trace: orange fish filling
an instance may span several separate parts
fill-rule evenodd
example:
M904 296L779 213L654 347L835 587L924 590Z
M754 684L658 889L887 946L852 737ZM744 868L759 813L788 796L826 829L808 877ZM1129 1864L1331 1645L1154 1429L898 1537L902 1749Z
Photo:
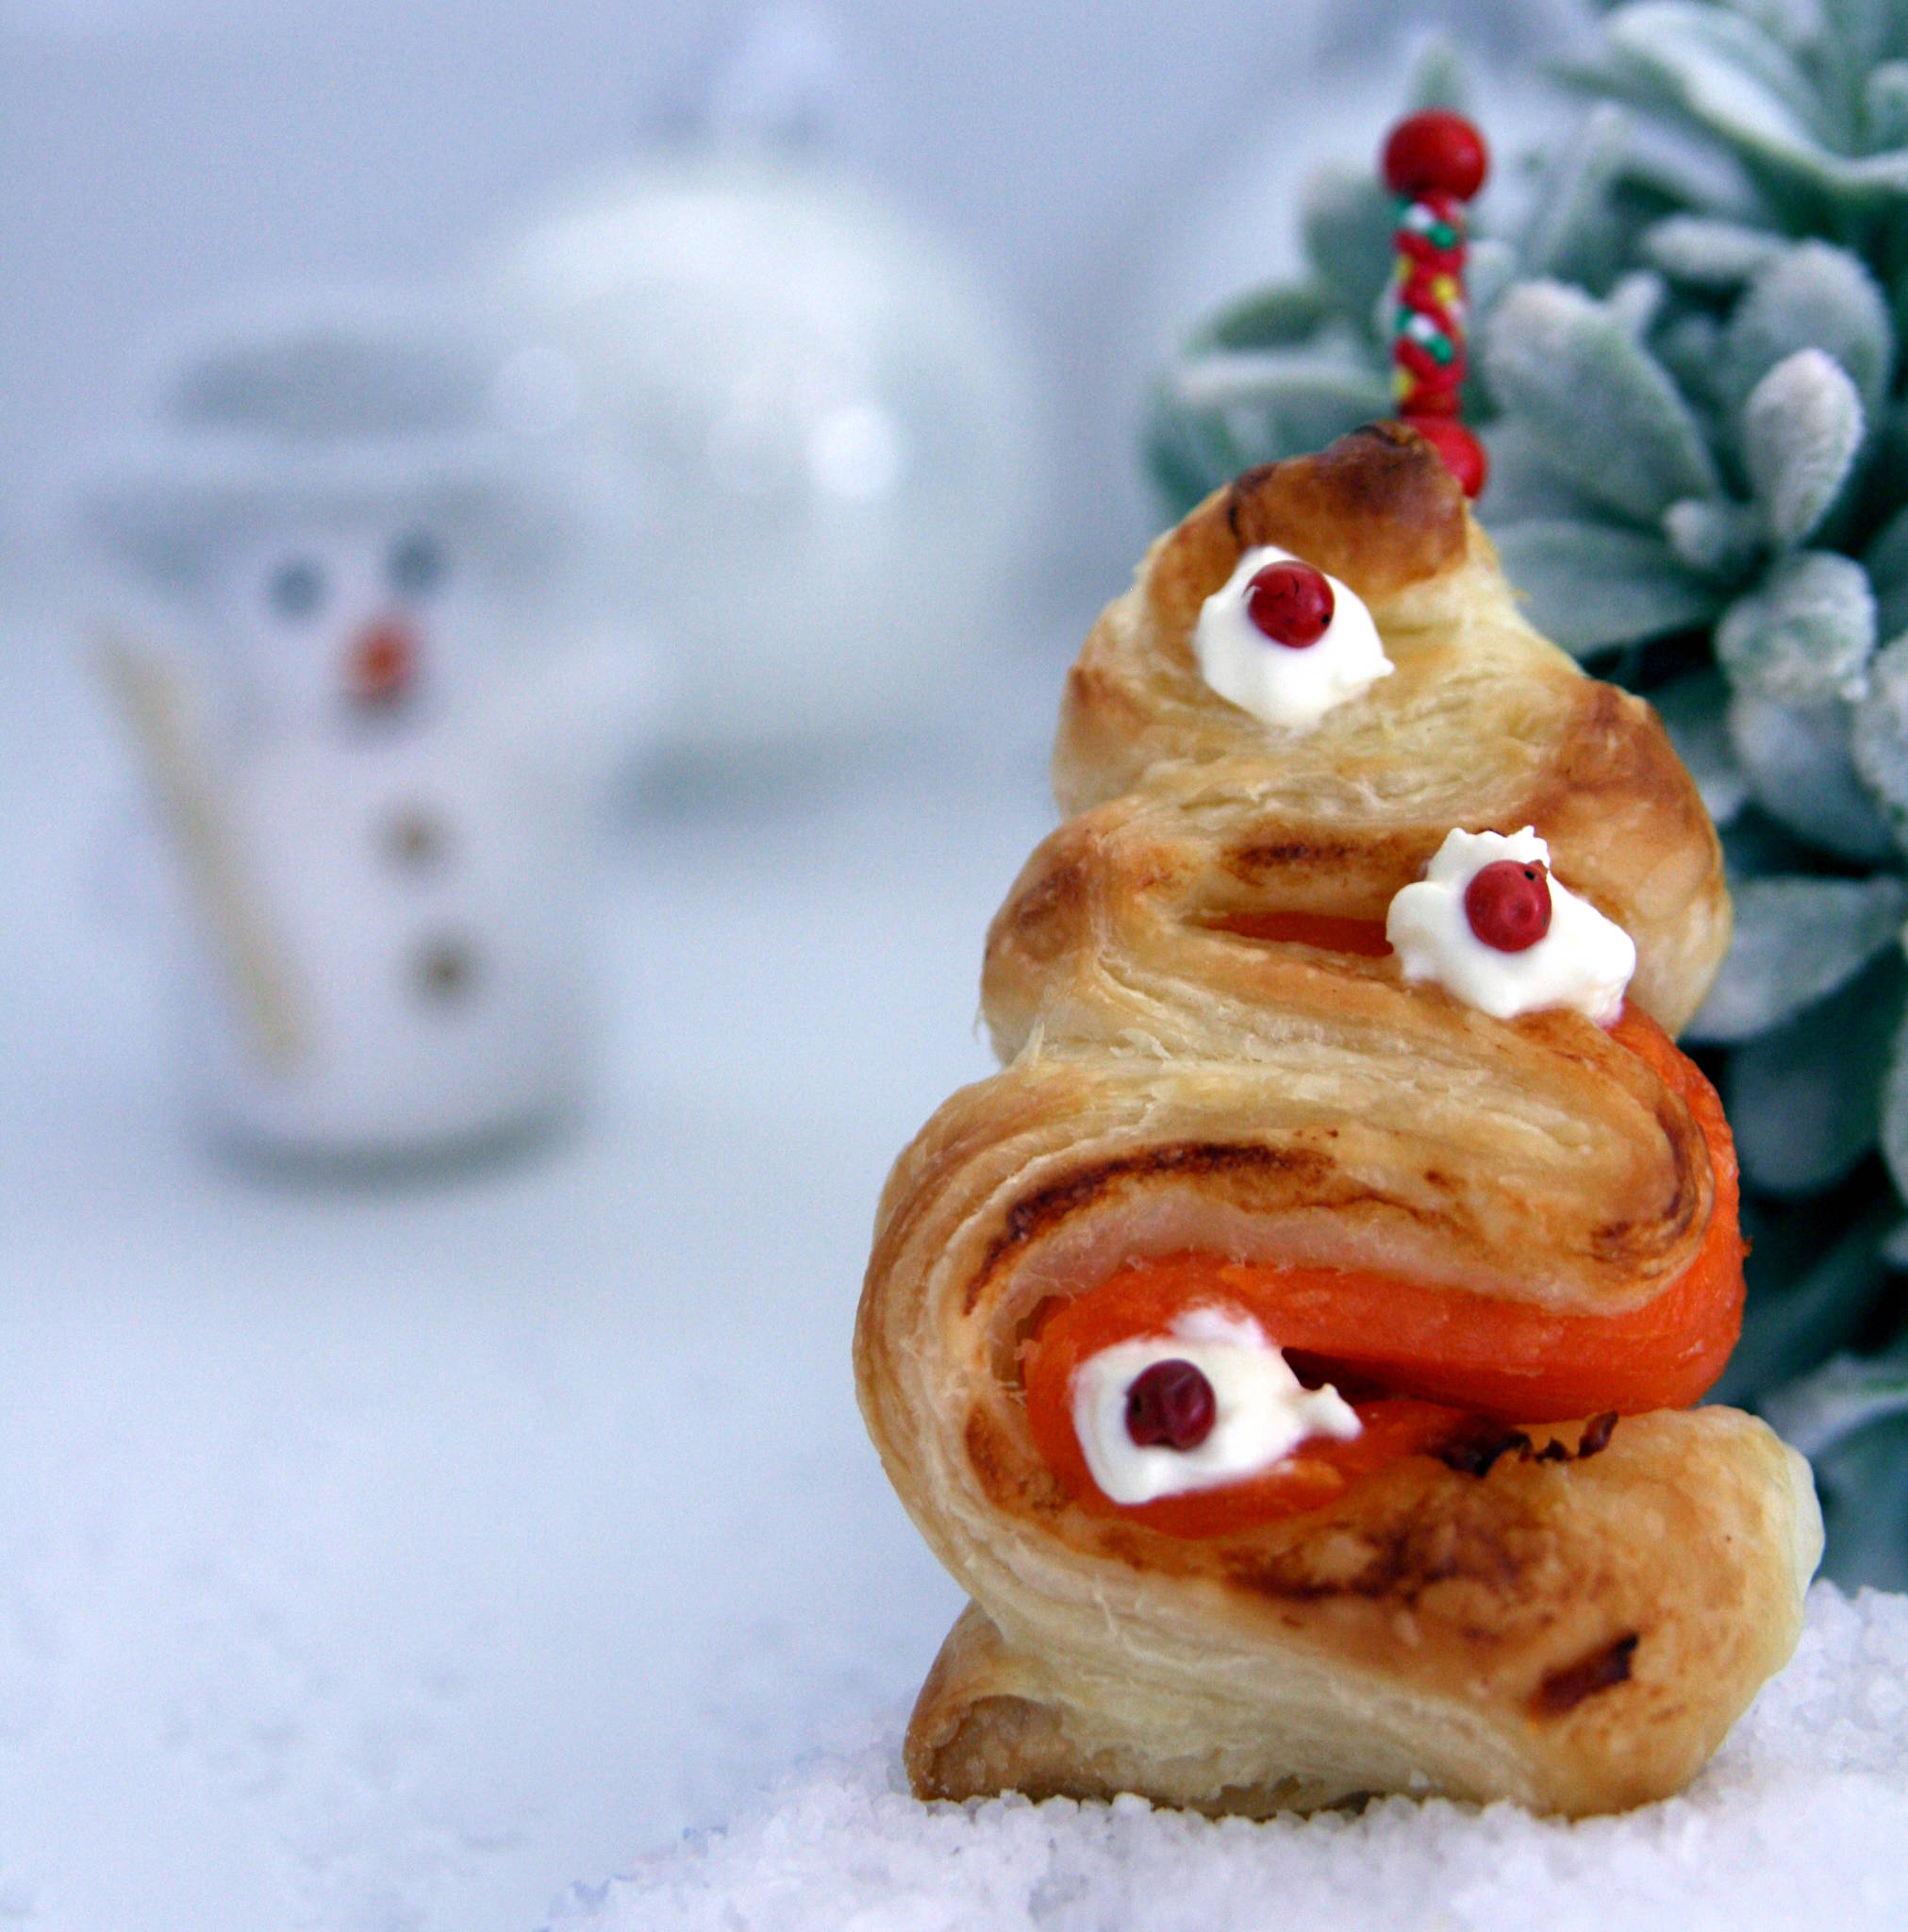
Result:
M1024 1361L1028 1422L1038 1451L1084 1506L1145 1521L1171 1535L1205 1537L1319 1507L1385 1463L1457 1440L1480 1416L1509 1423L1552 1423L1611 1410L1629 1414L1693 1405L1718 1377L1739 1334L1744 1291L1737 1173L1733 1140L1714 1088L1648 1016L1627 1007L1612 1036L1644 1060L1687 1106L1706 1142L1714 1174L1714 1207L1700 1248L1690 1265L1649 1303L1610 1316L1568 1313L1367 1272L1229 1261L1208 1254L1184 1253L1131 1263L1103 1284L1058 1307L1040 1328ZM1273 1468L1233 1484L1125 1507L1109 1503L1093 1483L1072 1424L1071 1384L1077 1367L1107 1347L1137 1338L1167 1335L1172 1319L1191 1307L1214 1307L1251 1316L1310 1380L1333 1380L1349 1398L1373 1388L1385 1392L1353 1403L1364 1431L1350 1442L1315 1438Z

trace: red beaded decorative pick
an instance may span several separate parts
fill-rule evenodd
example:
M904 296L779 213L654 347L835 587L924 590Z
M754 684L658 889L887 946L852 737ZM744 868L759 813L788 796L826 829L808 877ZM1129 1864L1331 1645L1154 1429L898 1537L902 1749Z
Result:
M1273 642L1300 650L1318 642L1331 624L1336 603L1328 579L1313 566L1292 558L1270 563L1254 574L1247 585L1244 601L1246 611L1255 627Z
M1194 1449L1209 1436L1216 1421L1216 1397L1209 1380L1196 1365L1180 1358L1153 1363L1128 1388L1125 1427L1137 1446L1166 1446L1182 1451Z
M1541 863L1502 860L1483 866L1470 881L1463 897L1466 914L1474 935L1485 944L1503 953L1526 951L1545 937L1551 923L1552 906L1547 867Z
M1384 177L1402 204L1394 237L1396 255L1392 298L1392 358L1400 418L1428 439L1469 496L1476 497L1486 480L1487 460L1481 445L1460 421L1462 385L1467 369L1465 292L1466 226L1463 207L1482 187L1488 169L1487 152L1479 131L1465 118L1444 110L1429 110L1402 120L1389 133L1381 160Z

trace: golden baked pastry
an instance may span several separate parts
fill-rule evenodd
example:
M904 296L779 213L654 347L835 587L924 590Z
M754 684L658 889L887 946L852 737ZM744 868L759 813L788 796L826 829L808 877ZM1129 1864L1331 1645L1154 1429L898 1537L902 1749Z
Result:
M1490 545L1428 444L1392 425L1238 479L1153 546L1132 590L1105 611L1069 678L1054 766L1066 824L1033 855L988 933L983 1005L1004 1071L952 1097L898 1161L882 1198L855 1339L858 1394L885 1466L919 1528L972 1598L927 1680L907 1736L907 1771L920 1796L1137 1792L1161 1803L1252 1816L1390 1790L1518 1801L1569 1815L1621 1808L1680 1789L1794 1647L1821 1528L1807 1465L1755 1419L1693 1403L1721 1369L1740 1317L1734 1154L1713 1091L1666 1039L1699 1005L1727 945L1730 920L1714 828L1649 706L1586 675L1521 620ZM1545 839L1556 878L1635 941L1628 1007L1613 1027L1562 1008L1499 1019L1434 984L1408 983L1383 922L1452 833L1531 827ZM1119 1501L1087 1441L1082 1375L1135 1340L1196 1334L1269 1342L1295 1402L1340 1419L1248 1476ZM1313 564L1368 605L1393 671L1303 730L1272 730L1206 684L1192 641L1205 602L1263 545Z

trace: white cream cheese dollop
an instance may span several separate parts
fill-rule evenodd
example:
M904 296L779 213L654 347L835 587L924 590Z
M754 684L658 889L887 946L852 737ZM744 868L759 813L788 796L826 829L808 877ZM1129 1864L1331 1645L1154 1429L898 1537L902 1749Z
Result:
M1195 1307L1174 1318L1168 1334L1116 1344L1087 1359L1074 1373L1070 1392L1074 1430L1096 1485L1113 1502L1131 1506L1186 1491L1215 1488L1269 1469L1311 1436L1352 1440L1363 1430L1356 1413L1331 1386L1306 1390L1254 1320L1208 1307ZM1206 1377L1215 1396L1215 1419L1210 1433L1195 1447L1142 1446L1133 1441L1127 1426L1128 1393L1136 1380L1153 1364L1170 1360L1187 1360Z
M1356 696L1392 671L1367 605L1342 582L1322 573L1333 595L1333 618L1316 642L1297 649L1275 641L1257 627L1247 610L1247 590L1254 575L1271 563L1304 560L1274 545L1248 549L1226 584L1203 602L1192 645L1204 680L1213 691L1266 724L1289 729L1310 728L1337 705Z
M1530 826L1511 835L1452 829L1432 860L1425 879L1401 889L1390 902L1385 929L1406 983L1435 982L1465 1003L1502 1020L1546 1008L1569 1008L1604 1025L1616 1021L1636 965L1635 944L1624 930L1550 877L1551 921L1546 935L1520 952L1505 952L1484 942L1470 925L1464 899L1470 883L1485 866L1502 861L1549 866L1549 846Z

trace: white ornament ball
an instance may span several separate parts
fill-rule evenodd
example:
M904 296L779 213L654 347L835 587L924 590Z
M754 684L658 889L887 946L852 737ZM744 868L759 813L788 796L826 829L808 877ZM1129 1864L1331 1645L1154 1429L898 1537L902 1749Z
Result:
M595 183L507 241L483 285L519 348L502 371L500 404L522 426L574 435L587 452L604 508L607 614L652 623L670 657L674 749L717 758L756 747L838 737L929 706L959 660L998 636L1000 608L1026 551L1037 453L1029 390L1015 340L980 285L947 246L869 191L818 166L772 155L710 150L662 158Z

